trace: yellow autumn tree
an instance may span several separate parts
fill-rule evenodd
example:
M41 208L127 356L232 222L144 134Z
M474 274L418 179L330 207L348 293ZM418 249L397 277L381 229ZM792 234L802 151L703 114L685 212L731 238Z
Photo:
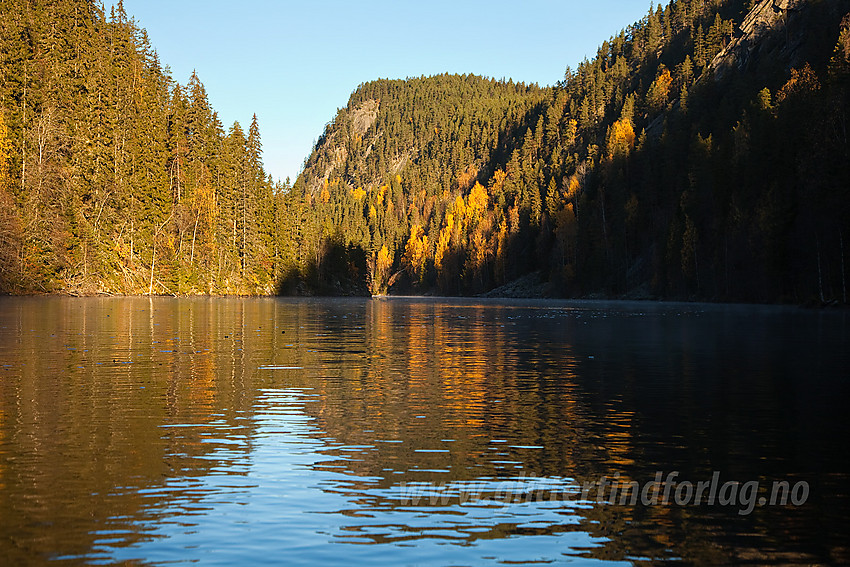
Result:
M489 199L487 190L480 183L476 182L467 198L464 210L465 218L463 233L459 235L458 239L461 245L466 247L468 254L468 274L474 278L479 286L483 289L484 285L483 274L484 265L492 254L487 237L491 228L491 220L487 214Z
M501 192L507 175L502 169L497 169L494 173L492 179L491 189L491 193L495 195Z
M461 221L466 217L467 213L467 208L465 200L459 194L455 200L453 206L454 213L456 220Z
M417 281L421 281L424 275L424 268L427 256L428 248L428 238L423 229L420 225L415 225L411 230L410 236L405 247L405 251L402 262L406 269L408 269L412 277Z
M647 93L647 104L652 111L658 111L663 110L668 101L673 79L668 69L662 65L657 76L651 85Z
M445 254L448 251L452 233L454 226L454 216L452 213L448 213L445 219L445 223L439 234L435 254L435 266L438 272L442 271L443 267L443 262Z
M473 233L470 239L469 259L471 272L478 280L482 288L484 287L483 275L484 267L492 253L483 230L477 228Z
M378 206L382 206L383 204L384 197L388 189L388 186L384 185L380 187L376 196L376 205Z
M452 205L451 210L453 214L453 224L449 233L451 244L456 247L460 246L466 232L468 220L468 208L465 200L462 196L458 195Z
M577 197L581 189L581 183L578 174L574 174L570 176L567 185L567 192L565 198L569 200L574 199Z
M635 135L631 120L624 118L619 118L609 129L607 139L608 158L612 159L619 155L627 155L634 148L635 140Z
M488 204L488 195L486 190L480 183L476 182L467 200L470 216L476 216L486 211Z
M386 273L390 268L392 264L392 258L389 253L388 249L385 244L379 252L378 257L378 267L379 271Z
M196 255L196 241L203 244L204 252L208 255L212 253L215 248L216 241L215 234L219 212L216 190L211 182L209 170L202 164L198 184L193 195L195 218L192 239L190 262L194 262Z
M392 265L392 257L389 252L388 248L384 244L381 248L377 255L375 273L373 279L373 293L382 293L386 291L386 284L390 269Z

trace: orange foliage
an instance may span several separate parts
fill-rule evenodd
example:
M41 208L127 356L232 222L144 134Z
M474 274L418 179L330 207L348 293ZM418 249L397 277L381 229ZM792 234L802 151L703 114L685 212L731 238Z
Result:
M776 99L777 104L781 103L788 97L808 92L812 92L820 89L821 85L816 74L808 63L801 69L792 69L791 73L791 77L785 85L777 92Z
M500 192L507 176L507 175L503 170L497 169L493 175L491 187L491 193L496 194Z
M468 198L468 205L470 212L468 213L472 216L479 214L486 210L488 206L488 195L486 190L480 183L476 182Z
M581 188L581 184L578 176L574 174L569 178L566 199L573 199L577 197L579 193Z
M454 215L451 213L447 213L445 220L445 225L440 231L435 253L435 266L438 271L441 271L443 267L443 258L449 247L453 228L454 228Z
M379 271L382 273L386 273L392 265L392 259L385 244L381 249L378 254L377 266Z
M350 190L350 193L353 198L358 201L362 200L365 196L366 192L362 187L358 187L358 188Z
M428 238L421 226L417 225L411 229L411 233L405 248L405 252L402 261L406 267L410 270L413 276L421 279L423 272L428 250Z
M479 229L474 232L471 243L472 247L471 259L473 264L476 269L480 269L484 266L485 262L490 254L490 249L482 231Z
M673 80L672 76L666 67L662 67L661 71L651 85L647 94L648 102L653 109L659 110L667 103Z
M386 193L388 189L388 186L384 185L380 187L376 198L377 206L381 206L383 204L383 200Z
M608 154L611 159L617 155L626 155L633 149L635 141L635 135L631 121L630 119L621 118L614 123L609 130L608 137Z
M373 294L385 293L389 271L392 266L393 258L385 244L372 259L370 263L371 286L371 290Z
M461 224L467 215L467 210L466 203L462 197L458 194L454 202L453 208L454 214L458 221L458 224Z

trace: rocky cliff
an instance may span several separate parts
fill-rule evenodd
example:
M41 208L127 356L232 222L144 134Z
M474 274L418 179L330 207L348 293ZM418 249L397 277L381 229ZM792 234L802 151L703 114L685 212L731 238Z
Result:
M761 72L765 66L785 73L794 68L799 68L808 63L816 65L823 62L824 54L829 52L829 44L837 34L835 25L850 8L850 3L845 0L758 0L735 31L733 38L709 65L716 80L723 80L732 69L742 72Z

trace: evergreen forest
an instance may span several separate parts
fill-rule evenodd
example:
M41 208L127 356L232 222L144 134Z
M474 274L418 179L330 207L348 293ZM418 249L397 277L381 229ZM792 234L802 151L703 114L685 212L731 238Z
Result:
M121 2L107 14L92 0L25 1L1 0L0 5L0 277L0 293L249 294L273 293L280 262L279 195L287 189L271 181L263 171L261 134L255 115L246 129L237 122L225 128L209 104L204 86L194 73L185 86L173 81L142 29L125 12Z
M847 303L847 252L850 224L850 148L847 136L850 90L850 0L678 0L650 7L645 17L602 43L593 59L567 69L559 84L544 87L471 75L444 75L363 82L323 130L295 183L273 181L263 170L261 133L255 116L248 127L221 124L197 75L184 86L173 80L141 28L118 6L108 13L89 0L0 2L0 292L203 294L404 294L667 298L760 302Z

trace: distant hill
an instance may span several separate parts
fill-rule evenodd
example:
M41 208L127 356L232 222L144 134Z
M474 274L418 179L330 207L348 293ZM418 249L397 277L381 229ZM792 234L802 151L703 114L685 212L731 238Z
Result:
M472 76L445 75L361 84L324 132L287 198L300 232L283 290L363 291L365 281L372 292L471 294L528 288L510 282L534 273L534 293L557 296L612 296L698 298L713 300L846 302L846 240L850 235L850 164L847 135L850 67L850 4L847 0L795 1L678 0L651 10L645 18L604 42L594 59L568 70L560 85L542 88Z

